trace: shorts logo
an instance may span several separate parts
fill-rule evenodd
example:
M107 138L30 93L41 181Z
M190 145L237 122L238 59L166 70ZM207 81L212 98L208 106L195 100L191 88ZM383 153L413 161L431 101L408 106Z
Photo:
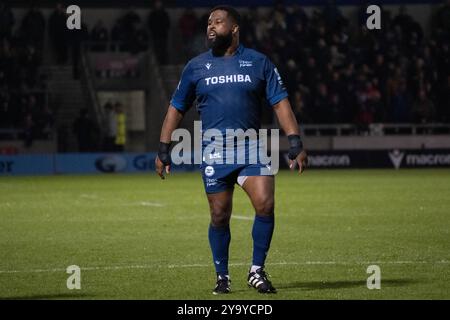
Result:
M209 177L213 176L215 172L214 168L211 166L207 166L205 169L205 175Z
M221 159L221 154L218 152L214 153L209 155L209 159Z

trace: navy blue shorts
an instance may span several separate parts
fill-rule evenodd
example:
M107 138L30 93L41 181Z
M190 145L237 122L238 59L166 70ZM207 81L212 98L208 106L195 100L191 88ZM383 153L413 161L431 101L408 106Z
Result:
M206 193L217 193L234 188L235 182L242 186L247 176L261 176L265 175L272 176L270 169L267 165L259 164L214 164L210 165L203 163L201 167L203 180Z

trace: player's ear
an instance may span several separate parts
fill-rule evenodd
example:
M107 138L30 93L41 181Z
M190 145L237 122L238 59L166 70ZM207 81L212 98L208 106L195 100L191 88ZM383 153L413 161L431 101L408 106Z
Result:
M239 31L239 25L235 25L237 24L233 25L232 32L234 34L238 33Z

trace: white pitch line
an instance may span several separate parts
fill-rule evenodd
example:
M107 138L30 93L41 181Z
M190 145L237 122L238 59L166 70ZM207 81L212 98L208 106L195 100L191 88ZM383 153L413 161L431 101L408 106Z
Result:
M333 261L315 261L293 262L279 262L267 263L268 266L296 266L319 265L369 265L376 264L374 265L393 264L429 264L433 265L444 264L450 264L450 260L442 260L438 261L365 261L355 262ZM207 263L203 264L171 264L167 265L163 264L136 265L120 266L121 265L112 266L79 267L83 271L101 271L116 270L139 269L144 269L167 268L171 269L182 268L202 268L211 267L212 263ZM34 273L47 273L66 272L66 269L60 268L53 268L51 269L14 270L0 270L0 274ZM248 266L250 262L241 262L239 263L230 263L229 266Z
M254 219L254 217L243 216L237 215L231 215L231 218L241 220L246 220L253 221Z
M93 194L81 194L80 197L83 198L93 200L97 200L100 198L97 195Z
M143 201L139 203L142 206L158 207L164 207L164 205L160 203L153 202L149 202Z

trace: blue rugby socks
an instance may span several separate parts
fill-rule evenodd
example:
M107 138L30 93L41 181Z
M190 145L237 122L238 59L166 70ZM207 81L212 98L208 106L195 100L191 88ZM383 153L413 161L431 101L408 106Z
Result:
M252 272L264 266L266 258L270 245L274 229L274 216L264 216L256 215L254 221L252 232L253 242L253 251ZM215 269L218 275L223 277L229 275L228 265L229 249L231 238L230 227L229 225L218 227L213 226L210 224L208 232L208 236L213 258Z
M255 270L258 267L263 267L265 262L266 258L270 245L273 233L274 227L274 215L268 216L255 215L252 233L253 241L253 266Z
M218 227L212 226L210 223L208 235L210 245L212 252L213 260L216 271L218 275L223 277L229 275L228 268L229 246L231 238L230 228L229 225Z

